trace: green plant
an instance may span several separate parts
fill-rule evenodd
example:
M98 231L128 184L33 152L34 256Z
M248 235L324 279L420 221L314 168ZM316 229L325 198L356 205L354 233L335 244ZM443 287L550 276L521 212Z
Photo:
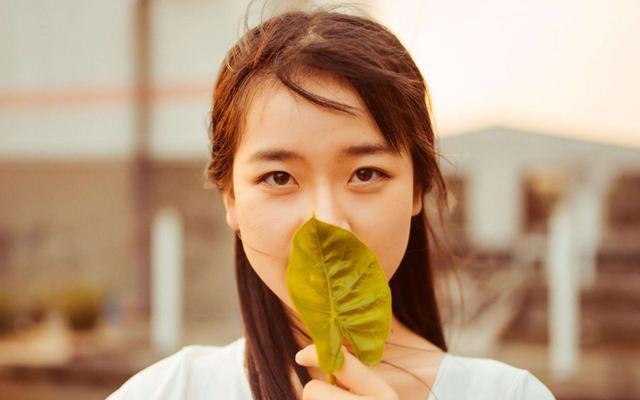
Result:
M38 323L42 322L47 314L50 310L53 296L51 294L51 290L44 288L38 288L31 291L31 295L26 308L26 313L30 321L34 323Z
M66 289L63 294L61 308L67 322L72 329L77 331L90 330L96 326L102 312L102 308L104 301L104 296L101 291L91 286L85 285L77 285Z
M391 301L391 292L385 275L374 252L349 231L317 219L315 214L298 229L294 235L286 276L286 285L295 308L316 346L320 368L329 375L329 382L335 384L333 373L343 367L344 357L341 348L343 337L349 341L354 349L356 357L366 365L376 366L381 360L392 316Z

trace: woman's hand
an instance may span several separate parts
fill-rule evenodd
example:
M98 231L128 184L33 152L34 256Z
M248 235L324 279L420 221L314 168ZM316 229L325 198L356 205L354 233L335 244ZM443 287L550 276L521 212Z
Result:
M398 396L392 388L370 368L365 365L345 348L345 346L341 346L345 358L344 363L340 370L334 372L337 383L346 390L317 379L313 379L304 386L303 393L303 400L361 400L365 399L372 400L399 400ZM315 345L311 344L301 350L296 354L295 361L302 366L320 368Z

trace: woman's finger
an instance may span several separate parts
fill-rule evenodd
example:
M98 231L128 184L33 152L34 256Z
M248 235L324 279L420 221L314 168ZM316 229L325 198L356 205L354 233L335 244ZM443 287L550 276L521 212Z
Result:
M322 381L321 380L313 379L304 386L302 400L325 400L329 399L334 400L360 400L361 397L343 390L338 387Z
M396 399L397 396L390 386L371 369L365 365L345 348L345 346L341 346L345 360L340 370L333 372L339 383L354 393L374 398L387 399ZM319 363L315 346L313 344L306 347L296 354L296 362L302 365L319 367Z

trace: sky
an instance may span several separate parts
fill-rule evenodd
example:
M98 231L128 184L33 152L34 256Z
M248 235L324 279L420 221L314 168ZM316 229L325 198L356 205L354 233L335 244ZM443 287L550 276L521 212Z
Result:
M388 1L376 0L371 12L399 36L421 69L430 88L437 127L442 135L453 134L485 126L498 124L573 137L640 147L640 39L640 3L636 0L547 0L525 1L503 0L406 0Z

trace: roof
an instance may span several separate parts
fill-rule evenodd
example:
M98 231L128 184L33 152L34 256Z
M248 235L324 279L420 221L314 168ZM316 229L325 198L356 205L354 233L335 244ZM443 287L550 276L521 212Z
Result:
M461 164L494 163L500 163L526 165L553 165L577 167L595 166L593 164L604 164L621 168L640 169L640 148L628 147L606 143L566 137L502 126L494 126L454 135L441 137L437 142L438 149L444 158Z

